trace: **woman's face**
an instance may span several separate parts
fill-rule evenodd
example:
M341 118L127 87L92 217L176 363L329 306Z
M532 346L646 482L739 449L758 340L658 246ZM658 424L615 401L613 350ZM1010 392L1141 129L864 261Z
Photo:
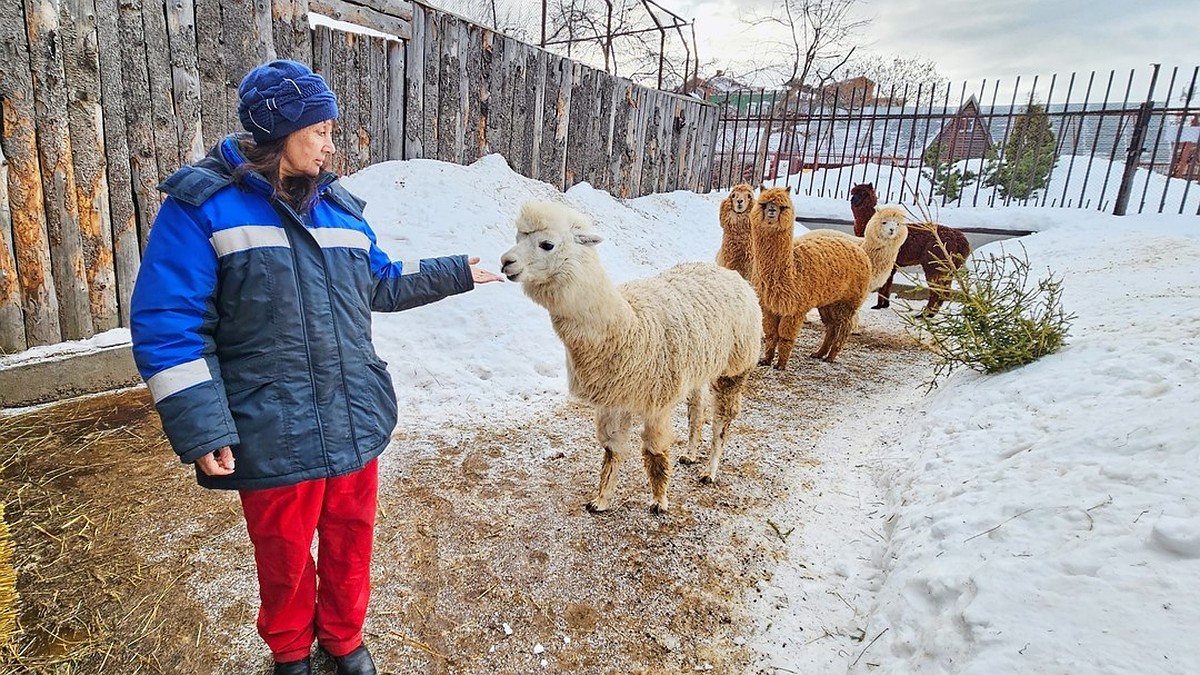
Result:
M327 160L336 151L332 140L333 120L326 120L295 131L286 137L279 167L279 171L282 177L310 176L315 177L319 175Z

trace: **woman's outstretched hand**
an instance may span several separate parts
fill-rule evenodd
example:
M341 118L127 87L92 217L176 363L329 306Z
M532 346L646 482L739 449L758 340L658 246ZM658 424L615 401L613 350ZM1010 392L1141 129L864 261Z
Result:
M476 266L480 261L480 257L470 257L468 260L470 267L473 280L475 284L480 284L492 282L504 282L503 277L487 270Z

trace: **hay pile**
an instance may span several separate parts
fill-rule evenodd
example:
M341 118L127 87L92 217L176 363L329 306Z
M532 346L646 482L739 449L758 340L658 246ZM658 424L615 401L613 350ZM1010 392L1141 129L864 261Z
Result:
M16 575L13 565L13 548L10 533L4 513L4 504L0 501L0 648L10 643L15 636L16 624L16 611L18 599L16 588Z
M143 388L100 397L91 397L0 417L0 502L6 505L10 544L20 553L8 581L4 575L5 552L0 544L0 602L19 590L20 601L6 619L12 623L12 639L0 650L0 673L205 672L209 658L201 653L192 653L179 645L181 634L191 636L191 652L195 649L199 611L180 602L188 594L178 589L179 579L187 570L143 560L134 553L134 542L150 529L148 523L180 505L178 483L189 479L174 466L148 395ZM0 636L3 636L6 617L0 612Z

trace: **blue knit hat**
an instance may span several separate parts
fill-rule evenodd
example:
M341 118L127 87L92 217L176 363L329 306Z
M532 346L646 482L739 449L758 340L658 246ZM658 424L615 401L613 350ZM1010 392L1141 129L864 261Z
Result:
M277 60L253 69L243 79L238 89L239 97L238 114L243 127L252 133L255 142L260 143L276 140L305 127L338 117L337 100L321 76L314 73L304 64L288 60Z

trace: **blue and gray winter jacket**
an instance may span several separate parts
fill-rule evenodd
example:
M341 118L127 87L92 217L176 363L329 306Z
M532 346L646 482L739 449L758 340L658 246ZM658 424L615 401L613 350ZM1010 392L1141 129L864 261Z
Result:
M267 488L354 472L384 451L397 419L397 404L391 380L371 341L371 311L400 311L472 289L473 283L466 255L394 263L376 245L376 237L362 216L364 203L336 183L332 173L321 176L318 200L302 215L272 195L268 180L249 172L240 185L233 181L232 170L244 161L235 136L229 136L198 164L182 168L159 186L168 195L153 226L132 297L131 329L135 361L151 392L168 439L184 464L229 445L237 462L232 476L210 476L196 471L201 486L231 489Z

